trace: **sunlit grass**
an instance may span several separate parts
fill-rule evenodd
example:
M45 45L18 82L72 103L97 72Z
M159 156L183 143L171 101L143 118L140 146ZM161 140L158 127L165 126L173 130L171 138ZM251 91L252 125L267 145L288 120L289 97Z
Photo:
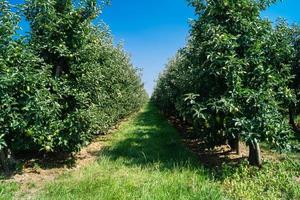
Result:
M266 162L261 170L255 167L251 167L247 165L242 165L238 167L233 168L228 166L223 168L222 175L220 183L222 187L232 199L267 200L283 199L292 200L296 200L300 199L300 164L299 160L289 159L291 158L287 158L283 161L273 162Z
M13 199L15 193L18 189L19 188L17 184L15 183L1 183L0 181L0 199L3 200L1 199L5 200L9 200Z
M196 159L182 144L175 129L170 126L166 120L159 116L156 109L152 106L147 106L141 113L121 127L120 131L116 132L107 147L103 151L98 162L93 164L82 170L62 176L56 181L46 186L38 199L119 199L117 200L146 199L152 200L159 199L180 199L184 200L193 199L197 200L206 199L225 199L217 184L208 179L208 175L205 169L199 166Z

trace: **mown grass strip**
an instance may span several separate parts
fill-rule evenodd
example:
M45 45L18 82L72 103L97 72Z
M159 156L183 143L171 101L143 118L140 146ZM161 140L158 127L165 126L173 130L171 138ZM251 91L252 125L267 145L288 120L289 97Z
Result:
M151 105L147 105L142 112L121 127L104 149L98 161L82 170L72 173L66 174L54 182L47 185L39 195L37 199L101 199L105 200L116 199L121 200L142 199L140 200L180 199L184 200L193 199L197 200L224 199L223 195L217 184L208 179L208 175L207 171L199 165L195 156L188 151L182 144L176 130L163 118L158 113L157 109Z

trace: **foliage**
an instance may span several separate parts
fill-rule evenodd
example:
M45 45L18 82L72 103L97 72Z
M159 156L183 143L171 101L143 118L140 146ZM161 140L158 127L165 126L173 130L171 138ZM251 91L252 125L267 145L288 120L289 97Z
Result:
M189 1L195 6L198 17L192 24L190 38L185 48L181 49L173 60L169 63L165 72L161 75L152 99L161 109L168 113L174 113L191 124L194 129L205 142L208 148L212 148L216 145L224 144L228 140L241 137L250 145L262 141L270 142L279 149L289 148L286 144L290 134L290 129L288 121L285 117L289 105L295 98L294 92L289 86L292 79L291 66L293 51L289 28L284 21L280 21L274 29L270 22L260 18L260 11L273 2L269 1L239 0L239 3L225 0L207 1Z
M26 38L16 39L15 34L19 17L11 11L6 1L1 1L2 8L0 18L3 22L0 29L4 36L1 41L0 70L0 97L1 103L0 116L0 127L8 147L15 152L30 151L57 152L72 152L77 151L91 140L95 134L104 133L115 123L141 107L147 98L138 71L133 67L127 54L123 51L121 46L114 47L111 34L105 25L97 26L93 25L93 21L98 15L100 7L95 1L83 1L79 4L69 0L64 1L28 0L22 8L27 19L31 26L30 36Z
M299 97L300 80L299 82L300 70L299 64L300 60L300 29L299 25L293 25L292 29L292 33L291 36L293 41L293 45L295 52L294 52L293 67L293 74L295 74L295 76L293 80L292 87L293 88L296 90L297 90L297 94Z
M22 41L12 39L17 28L18 17L10 11L7 1L1 1L1 13L0 17L1 35L4 34L1 41L0 58L0 102L0 122L1 132L8 146L12 146L11 142L17 137L21 136L18 142L23 143L26 147L26 139L25 135L31 134L23 129L30 130L33 120L29 121L32 117L42 115L42 110L39 109L42 104L48 104L49 98L51 95L47 88L48 82L50 75L47 71L38 69L39 67L44 65L42 61L38 57L34 55L32 51L23 44ZM36 127L40 126L44 123L41 121L36 121ZM19 143L14 146L18 147Z

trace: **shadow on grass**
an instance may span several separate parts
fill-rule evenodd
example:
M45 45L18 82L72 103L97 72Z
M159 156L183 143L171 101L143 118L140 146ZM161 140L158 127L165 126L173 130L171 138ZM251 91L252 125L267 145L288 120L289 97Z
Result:
M219 152L215 153L209 152L201 152L201 154L196 153L183 137L164 117L160 115L156 107L150 104L146 106L145 110L136 117L133 126L137 128L132 130L134 131L125 132L123 138L119 141L115 142L112 146L103 150L102 154L113 160L123 159L121 161L127 165L142 167L155 166L155 169L159 168L161 170L171 170L175 168L180 169L186 168L196 170L201 170L206 173L211 175L215 178L222 177L223 162L232 165L237 165L245 158L230 159L223 155L231 152ZM227 171L226 175L230 175Z
M132 131L126 132L123 139L114 143L112 146L103 150L102 154L114 160L121 159L125 164L144 167L148 167L155 164L159 164L160 169L172 169L175 167L199 167L196 157L189 152L180 141L180 139L176 129L171 126L163 117L159 115L158 111L154 106L149 104L142 113L137 115L132 125L134 127Z

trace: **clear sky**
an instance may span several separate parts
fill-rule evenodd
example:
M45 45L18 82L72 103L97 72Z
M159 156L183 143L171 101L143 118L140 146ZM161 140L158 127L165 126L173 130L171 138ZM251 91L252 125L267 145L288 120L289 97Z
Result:
M133 63L135 66L143 69L143 78L147 92L151 94L159 73L162 71L169 58L173 56L179 48L184 46L188 35L189 25L189 18L194 18L193 8L187 6L187 0L111 0L111 6L105 8L101 17L110 27L117 43L122 41L127 52L131 55ZM262 17L267 17L274 21L278 17L286 18L291 23L296 23L300 24L300 0L283 0L262 13ZM11 4L22 3L24 0L9 0ZM27 25L23 22L26 28Z

